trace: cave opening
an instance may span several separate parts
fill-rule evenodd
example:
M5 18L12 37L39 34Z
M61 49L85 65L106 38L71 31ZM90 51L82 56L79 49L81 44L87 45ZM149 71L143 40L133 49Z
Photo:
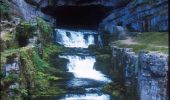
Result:
M43 12L52 16L56 19L56 27L61 28L72 28L77 29L75 28L84 29L97 29L98 26L101 21L108 15L112 8L100 5L93 5L77 6L63 5L65 6L50 6L43 8L42 9Z

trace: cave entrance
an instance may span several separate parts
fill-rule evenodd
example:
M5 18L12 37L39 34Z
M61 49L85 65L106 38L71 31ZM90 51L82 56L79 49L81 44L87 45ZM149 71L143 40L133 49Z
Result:
M55 18L56 18L56 27L63 28L61 27L68 28L74 28L91 29L96 29L101 21L108 15L111 10L111 7L107 7L100 5L95 5L75 6L65 5L63 6L50 6L43 8L42 9L43 12L52 16Z
M18 38L18 43L19 47L23 47L27 45L28 43L28 38L27 37L23 35L19 35Z

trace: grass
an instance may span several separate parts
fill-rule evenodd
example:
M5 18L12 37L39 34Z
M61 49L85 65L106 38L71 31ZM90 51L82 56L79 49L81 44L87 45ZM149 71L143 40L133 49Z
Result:
M119 42L114 42L114 46L115 45L122 48L133 48L134 52L138 53L142 50L151 51L158 51L163 53L168 54L168 33L166 32L145 32L140 34L139 34L135 37L133 38L136 43L137 41L137 44L128 44L127 42L127 44Z
M168 33L166 32L145 32L143 33L136 36L138 37L135 37L135 40L140 43L145 44L150 44L158 46L168 46Z

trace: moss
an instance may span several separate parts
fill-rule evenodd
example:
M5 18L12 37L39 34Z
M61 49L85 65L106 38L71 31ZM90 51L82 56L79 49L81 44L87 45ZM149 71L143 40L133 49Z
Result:
M36 20L37 26L41 33L39 34L38 35L41 42L41 43L46 44L46 43L50 43L52 39L52 29L50 25L45 21L41 18L39 17L37 17Z
M103 88L104 91L111 94L112 96L119 97L123 95L121 93L125 91L124 87L122 87L118 84L113 84L115 85L111 84L106 84Z
M6 33L5 34L2 38L2 40L7 41L8 40L12 40L12 34L8 32Z
M111 55L107 54L103 54L101 55L97 55L96 58L100 63L105 63L109 60L111 59Z
M115 90L116 91L112 91L112 95L115 96L119 96L120 94L120 92Z
M34 25L31 23L27 21L21 21L21 22L16 28L17 35L22 35L28 38L32 36L33 36L33 32L35 32L35 31L37 27L38 26Z
M65 59L61 59L57 58L57 63L63 63L59 65L61 66L57 66L53 65L53 63L58 54L64 51L64 47L56 45L51 43L51 37L52 29L43 19L39 18L37 18L36 22L32 23L31 22L23 21L17 26L16 31L16 35L17 41L23 42L19 40L21 39L27 42L27 39L31 37L37 33L40 43L43 43L43 57L41 58L36 48L34 48L24 45L25 47L18 48L13 50L12 46L9 46L9 49L5 49L1 54L1 70L2 68L1 75L6 78L1 81L3 81L2 83L17 81L21 84L19 88L14 90L17 94L21 94L17 96L18 99L24 98L31 99L27 97L32 97L46 95L57 95L63 93L65 93L65 90L60 87L55 85L54 82L55 82L63 78L65 78L63 74L68 74L61 69L66 62ZM12 55L16 53L20 55L20 61L19 61L21 65L20 68L20 72L21 72L17 77L17 79L13 78L5 77L4 73L3 72L3 65L8 62L7 61L7 57ZM10 33L5 35L5 41L11 40L12 37ZM39 30L40 32L37 31Z
M7 33L4 33L3 38L2 36L0 40L1 48L1 52L8 49L13 49L18 47L18 45L16 41L14 40L13 35L13 34L9 32L5 32Z
M22 87L15 91L18 91L21 95L23 97L30 96L30 95L34 96L47 95L56 95L62 93L66 92L65 91L59 87L55 86L52 86L51 83L52 82L63 78L56 76L57 74L55 73L57 73L56 69L51 67L49 63L40 58L37 52L33 48L29 47L24 47L20 49L17 49L7 50L3 52L3 60L0 61L6 62L6 57L10 55L15 53L19 53L20 54L21 62L21 75L16 77L20 79L19 80L17 79L19 81L23 84L19 85ZM6 77L7 78L3 79L3 83L6 82L4 83L15 81L17 80L14 78L10 78ZM53 51L49 52L48 50L49 55L50 54L55 51ZM55 47L53 46L47 45L50 47ZM12 76L14 76L13 74Z
M88 49L97 55L104 54L111 54L111 50L110 46L98 47L100 46L94 45L89 45Z
M55 73L57 72L52 72L51 69L56 70L52 68L49 63L39 57L38 53L35 51L33 51L32 54L32 60L35 67L35 81L34 79L36 87L34 92L35 94L33 95L48 95L61 93L59 92L60 91L64 92L61 90L63 89L59 89L59 87L56 86L56 88L50 85L51 82L54 81L61 79L60 77L55 76ZM54 88L52 93L52 89L50 93L49 91L51 90L49 90L50 86L52 88ZM57 91L57 89L58 89L60 90L59 91ZM56 91L57 93L54 92Z
M53 53L57 53L58 54L64 52L65 48L62 46L60 46L55 44L49 43L51 44L46 44L43 49L44 50L43 57L44 60L48 61L50 56L53 55L55 54Z

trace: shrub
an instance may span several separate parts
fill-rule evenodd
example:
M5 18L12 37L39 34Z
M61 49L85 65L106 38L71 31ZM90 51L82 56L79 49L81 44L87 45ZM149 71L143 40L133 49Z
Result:
M16 38L18 41L20 47L26 46L28 42L28 39L33 36L34 33L36 29L36 26L32 24L31 23L26 21L22 21L16 28Z
M36 18L37 22L38 29L39 29L41 33L39 35L40 41L45 44L46 43L47 43L51 42L52 38L52 29L50 25L45 21L41 18L39 17Z

